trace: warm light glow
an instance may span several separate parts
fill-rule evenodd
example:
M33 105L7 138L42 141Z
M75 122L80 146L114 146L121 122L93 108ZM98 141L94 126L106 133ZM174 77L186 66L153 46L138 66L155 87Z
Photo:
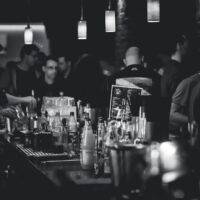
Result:
M105 13L105 28L106 32L115 32L116 30L115 14L115 11L111 10L106 10Z
M78 23L78 39L83 40L87 39L87 22L83 20L80 20Z
M33 32L31 28L32 27L28 27L28 25L25 29L24 34L24 43L27 44L32 44L33 40Z
M147 0L147 21L151 23L155 23L160 22L160 4L159 0Z
M24 31L24 30L27 26L27 24L0 24L0 30L1 32L6 31L4 32L9 31L15 31L13 32L20 31ZM40 31L45 32L45 26L42 24L31 24L31 27L33 31Z
M160 158L162 166L164 171L171 171L171 170L173 171L178 169L180 164L180 160L177 152L178 150L177 151L177 146L172 142L165 142L160 145Z

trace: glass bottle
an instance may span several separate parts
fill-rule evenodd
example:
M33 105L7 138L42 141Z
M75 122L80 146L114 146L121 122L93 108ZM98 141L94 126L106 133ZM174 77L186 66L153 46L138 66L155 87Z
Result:
M81 153L80 160L82 168L86 170L90 170L94 169L95 151L95 136L92 129L91 122L90 120L87 120L85 124L85 129L84 127L83 135L81 143Z
M53 135L56 140L56 144L61 144L62 140L62 125L60 117L60 113L58 112L56 112L56 115L53 121L52 120L52 125Z
M68 135L69 133L69 143L71 143L72 147L71 147L73 151L77 151L78 142L77 127L77 122L74 115L74 112L70 112L69 122L68 123L69 131Z
M62 121L62 142L64 149L65 153L66 152L69 150L68 141L68 129L67 122L66 118L63 118Z

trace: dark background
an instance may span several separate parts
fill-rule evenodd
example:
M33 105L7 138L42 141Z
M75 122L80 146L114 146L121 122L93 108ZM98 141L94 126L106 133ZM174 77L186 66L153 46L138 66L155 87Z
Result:
M114 60L115 38L115 33L105 33L104 16L104 12L108 6L108 0L83 0L84 6L84 17L87 21L88 25L88 39L85 41L81 41L77 40L77 22L80 18L80 0L51 0L47 1L37 0L1 0L0 23L26 22L30 19L30 22L42 22L45 24L48 38L50 41L51 52L54 54L64 53L69 54L75 58L82 53L88 51L93 52L111 60ZM195 35L197 31L195 16L196 11L195 0L161 0L161 22L158 24L148 24L146 21L146 0L127 0L127 18L130 19L129 26L131 30L131 34L136 34L142 42L147 53L151 53L159 50L163 44L167 44L170 35L176 32L181 31L187 32L191 35ZM116 10L116 4L117 0L112 0L112 7Z

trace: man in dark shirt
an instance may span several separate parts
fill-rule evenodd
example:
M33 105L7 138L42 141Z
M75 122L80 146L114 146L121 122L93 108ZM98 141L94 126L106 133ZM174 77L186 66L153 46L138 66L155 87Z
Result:
M72 64L70 59L66 56L64 56L60 55L59 57L58 55L58 78L57 76L59 86L64 94L64 95L68 96L72 96L73 94L73 90L74 88L72 86Z
M36 96L39 96L41 100L44 96L52 97L55 96L59 96L59 94L61 91L57 82L56 83L56 78L58 70L58 64L57 59L52 56L47 57L47 58L45 66L43 66L44 76L38 82L36 92Z
M165 102L161 101L160 96L159 90L160 86L160 77L157 73L152 70L145 68L143 64L143 59L144 57L139 47L135 46L131 46L126 50L124 62L126 66L124 69L115 74L112 78L118 84L128 84L126 85L142 88L142 95L141 106L144 106L147 120L153 122L155 126L153 139L158 140L162 140L167 138L168 114L165 109ZM130 82L130 85L127 83Z
M34 45L24 45L21 50L20 54L21 60L20 62L10 62L8 63L5 71L1 74L0 81L0 89L4 89L11 94L13 94L19 96L27 96L31 95L31 91L35 89L36 82L36 78L33 70L34 66L37 62L39 49Z
M170 104L172 96L176 89L178 85L186 76L184 68L182 63L183 61L184 56L187 54L189 47L189 42L185 35L181 35L174 39L174 44L171 51L171 59L168 66L165 67L164 73L161 79L161 96L168 99Z
M112 77L113 81L114 79L113 84L114 82L118 84L122 81L122 85L123 84L123 80L118 80L122 78L124 79L124 80L128 82L130 81L130 84L134 85L138 87L142 88L142 94L148 95L152 94L157 95L159 94L159 89L160 77L157 73L152 70L148 69L144 67L143 62L144 57L139 47L135 46L132 46L127 49L125 56L124 62L126 66L125 69L121 70Z

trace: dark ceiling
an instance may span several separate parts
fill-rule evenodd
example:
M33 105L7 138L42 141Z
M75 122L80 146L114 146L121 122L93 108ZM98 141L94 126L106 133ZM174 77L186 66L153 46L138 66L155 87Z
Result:
M115 34L111 34L105 33L104 20L104 11L108 5L108 0L83 0L84 4L84 16L88 22L88 41L77 41L77 22L80 18L80 4L81 0L51 0L47 1L41 0L1 0L0 23L27 22L28 19L32 22L42 22L46 25L47 35L51 42L51 48L54 53L65 52L73 54L75 52L78 54L87 51L103 52L103 54L114 54L115 39ZM155 41L155 44L161 30L165 32L172 31L178 30L182 28L190 32L194 31L195 23L195 0L161 0L161 21L160 25L149 25L145 23L146 12L145 4L146 0L127 0L127 13L134 23L139 19L139 22L136 28L141 29L141 33L142 37L150 36L150 44ZM112 0L112 4L116 4L117 0ZM145 24L145 30L142 30L143 29ZM153 35L154 39L151 38Z

